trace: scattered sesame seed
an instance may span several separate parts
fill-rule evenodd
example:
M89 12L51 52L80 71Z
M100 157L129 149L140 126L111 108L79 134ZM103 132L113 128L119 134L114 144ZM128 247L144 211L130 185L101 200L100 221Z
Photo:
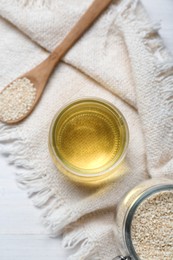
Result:
M29 112L35 100L36 96L36 89L33 84L30 80L24 77L25 78L21 78L14 81L0 93L0 119L5 122L16 120L17 120L24 116Z
M137 208L132 221L131 228L131 236L133 245L137 254L141 260L173 260L173 189L168 191L164 191L158 192L144 200Z

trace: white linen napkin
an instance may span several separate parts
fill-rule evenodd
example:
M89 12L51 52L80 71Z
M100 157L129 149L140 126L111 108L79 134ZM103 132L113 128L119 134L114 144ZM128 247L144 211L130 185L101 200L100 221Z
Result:
M116 224L114 220L114 215L118 203L124 195L128 191L144 179L163 176L173 179L173 61L172 57L165 48L157 32L151 23L140 2L136 0L112 1L110 6L91 28L66 55L56 69L50 80L41 100L34 112L23 122L14 126L0 125L0 152L5 155L9 162L16 165L17 180L25 188L36 206L41 207L43 211L43 221L53 235L63 234L63 246L68 249L76 248L76 252L69 257L70 260L88 259L93 260L111 260L120 253L116 245L118 237L114 237L113 228ZM125 160L126 164L125 173L122 177L113 182L97 188L85 188L70 181L55 168L48 151L48 134L50 123L57 110L70 100L85 96L100 97L109 101L120 109L127 120L130 131L130 140L128 152ZM0 31L1 35L0 48L0 85L1 89L18 76L34 67L47 56L64 37L92 1L88 0L0 0Z

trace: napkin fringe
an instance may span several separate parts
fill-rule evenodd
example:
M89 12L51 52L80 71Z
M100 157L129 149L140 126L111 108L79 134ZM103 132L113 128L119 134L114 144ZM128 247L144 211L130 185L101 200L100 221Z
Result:
M63 228L71 222L73 218L74 213L68 212L66 207L64 207L64 201L61 200L61 196L55 197L56 192L50 188L46 180L47 180L48 175L46 172L43 176L43 172L38 170L36 171L36 167L33 161L29 161L27 155L26 147L28 146L24 140L20 138L18 131L16 126L0 125L0 153L5 156L9 164L13 165L17 167L16 174L16 179L20 187L27 190L28 197L32 199L33 203L36 207L43 208L43 213L42 217L44 225L46 226L53 236L57 236L58 234L62 233ZM47 202L52 200L51 206L47 206Z
M33 161L28 160L28 154L26 148L28 146L27 142L22 139L19 134L17 126L0 125L0 153L6 157L8 164L16 166L16 179L20 187L27 190L28 195L32 200L35 206L47 208L44 214L44 219L47 218L47 223L51 222L49 218L51 216L51 212L56 212L58 205L58 209L65 202L61 200L60 196L55 197L56 192L47 185L48 173L43 174L43 172L35 169L37 168L35 164L37 164ZM49 200L54 200L54 207L46 205ZM64 219L60 220L63 224ZM50 226L54 224L52 222Z
M67 233L64 235L63 240L63 247L68 250L71 250L79 246L79 248L76 254L71 255L68 259L68 260L85 259L93 259L98 260L100 259L94 243L91 240L90 242L85 230L79 225L74 228L70 230L67 230Z
M32 162L28 160L27 155L25 157L25 148L26 142L19 137L18 136L17 129L16 127L12 127L5 125L1 125L0 128L0 142L1 146L0 153L6 157L9 164L13 164L17 167L19 167L27 169L33 169L34 166Z
M144 17L140 16L140 19L137 19L138 6L140 2L139 0L125 0L124 3L119 10L119 17L122 22L122 18L127 20L128 23L129 21L133 27L138 20L138 33L140 39L144 45L148 52L152 54L151 58L155 63L156 80L160 86L160 93L163 99L163 103L169 107L169 112L168 119L173 118L172 114L173 102L173 69L172 54L169 55L169 53L165 46L163 41L159 35L160 23L153 24L147 19L141 19ZM140 15L146 16L145 11Z
M168 53L164 45L162 40L160 39L158 31L159 29L158 24L154 25L152 26L154 27L149 27L143 31L143 39L142 39L148 51L152 54L154 59L155 59L156 68L155 73L156 71L156 81L160 87L160 94L162 98L163 104L165 104L168 108L169 106L169 120L171 115L172 118L171 112L172 114L173 102L173 62L168 61L172 57L171 53L169 58Z
M17 181L21 187L27 190L28 197L32 199L34 205L39 208L43 208L43 214L41 215L43 223L53 237L60 235L63 231L64 227L72 222L74 217L78 213L69 211L60 195L57 195L57 190L51 189L48 183L48 173L45 173L43 178L43 172L35 171L32 168L28 171L24 170L17 173ZM15 160L14 163L15 165Z
M164 99L164 102L169 109L167 113L168 119L172 118L173 121L173 112L172 114L173 108L173 62L170 63L166 62L162 63L164 64L160 64L159 68L159 72L157 78L158 83L162 84L161 95L163 101ZM172 122L169 120L170 127L172 127Z
M159 33L160 25L156 24L152 24L148 18L147 14L138 6L139 0L127 0L126 3L120 11L117 19L121 28L123 26L128 24L128 27L126 29L126 36L129 41L128 34L128 28L135 28L135 32L138 36L138 40L140 40L141 46L144 47L147 54L148 63L152 64L153 74L153 79L151 75L150 83L154 83L154 91L152 88L153 102L155 102L155 97L154 92L158 92L156 96L159 105L158 99L160 102L160 106L158 110L158 116L160 116L160 113L164 113L164 117L162 123L164 126L164 132L161 126L162 139L163 138L167 137L167 148L172 141L173 109L173 59L172 55L167 49L162 39L160 38ZM165 149L165 153L157 152L153 156L152 164L148 159L148 168L150 168L150 175L153 177L166 176L164 177L172 178L172 167L173 165L171 153L168 149ZM138 71L135 67L137 62L138 62L136 57L133 61L134 71ZM142 80L138 74L137 78L140 80L135 84L140 84ZM129 52L132 57L136 54ZM157 167L154 157L157 158ZM149 97L150 92L146 93ZM148 150L149 148L146 143L146 147ZM160 133L157 137L161 137ZM147 152L150 153L149 149Z
M28 196L31 197L35 205L36 206L41 207L46 204L48 200L54 196L54 192L49 188L47 187L46 182L43 181L43 172L38 171L33 161L28 160L28 155L26 149L28 145L19 135L18 130L16 126L0 125L0 153L5 156L9 164L17 166L16 178L21 188L27 187L28 192ZM45 172L44 178L47 177Z
M46 206L43 215L44 223L54 235L61 233L63 228L71 222L73 218L77 213L72 211L67 212L67 208L63 205L65 204L63 200L61 200L61 196L55 197L56 192L53 189L49 188L48 181L48 173L43 174L43 171L35 170L36 166L34 161L28 161L28 154L26 148L28 145L19 135L18 130L16 126L0 125L0 153L5 156L9 164L15 165L17 168L16 178L18 183L21 188L26 188L28 195L32 200L35 206L40 207ZM53 201L51 205L49 206L46 205L49 200Z
M81 246L78 250L76 254L71 255L68 259L69 260L86 259L91 260L91 259L95 260L99 260L101 259L96 253L96 248L95 250L92 244L87 242L88 241L84 241Z
M60 234L65 232L63 240L63 247L68 250L73 248L78 247L77 253L71 255L68 259L70 260L83 259L100 259L96 250L95 243L90 241L86 233L81 226L81 224L78 228L72 229L67 231L66 225L67 227L72 221L75 214L75 217L77 213L73 211L68 211L64 205L64 201L62 200L60 196L56 197L55 192L46 185L46 181L43 181L43 172L38 171L35 170L34 163L28 160L27 156L25 156L27 144L19 135L18 130L16 126L0 125L0 153L6 157L9 164L15 165L17 168L16 178L20 188L27 190L28 197L30 197L36 207L43 208L43 212L42 217L43 223L47 228L52 236L56 236ZM48 200L50 202L48 207L47 203ZM47 174L45 173L44 177L46 178Z
M74 219L78 218L79 213L73 210L70 210L70 207L65 206L64 202L60 199L59 201L59 196L57 199L53 201L52 205L49 206L43 214L42 216L43 218L43 223L47 228L50 232L53 237L57 236L63 233L66 226L70 225L69 224L74 222Z

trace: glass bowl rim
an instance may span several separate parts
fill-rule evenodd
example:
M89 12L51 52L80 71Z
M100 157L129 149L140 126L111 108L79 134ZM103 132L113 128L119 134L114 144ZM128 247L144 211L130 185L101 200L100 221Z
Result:
M59 164L67 171L71 174L75 176L87 178L96 177L102 176L106 174L110 171L110 172L118 166L123 160L127 152L127 150L129 143L129 128L126 120L124 116L120 110L114 105L110 102L104 99L100 98L89 97L85 97L83 98L78 98L70 101L65 104L57 111L52 120L49 131L49 150L51 149L50 155L52 151L54 157ZM112 165L106 169L97 173L92 174L92 175L88 173L80 173L67 166L59 157L55 151L54 147L53 146L53 139L52 141L53 131L54 125L59 115L66 109L70 106L76 103L82 102L86 102L88 101L95 102L99 102L103 104L105 104L110 107L120 116L123 121L125 132L126 139L123 150L120 156L116 162Z

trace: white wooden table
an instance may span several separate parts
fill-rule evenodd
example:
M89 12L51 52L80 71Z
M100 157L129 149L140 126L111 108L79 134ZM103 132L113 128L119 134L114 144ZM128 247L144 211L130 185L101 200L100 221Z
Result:
M63 260L67 259L67 254L61 247L60 239L51 239L40 222L40 211L33 206L31 201L27 197L26 193L18 188L15 181L15 177L13 174L13 168L8 166L5 161L4 158L0 157L0 260ZM167 46L173 53L173 0L142 0L154 22L160 22L162 27L160 31L161 34L164 39Z

